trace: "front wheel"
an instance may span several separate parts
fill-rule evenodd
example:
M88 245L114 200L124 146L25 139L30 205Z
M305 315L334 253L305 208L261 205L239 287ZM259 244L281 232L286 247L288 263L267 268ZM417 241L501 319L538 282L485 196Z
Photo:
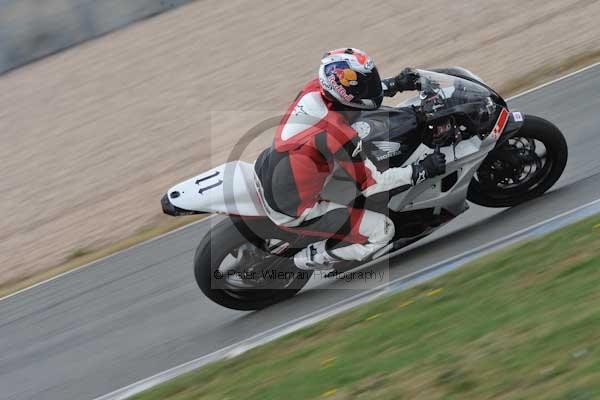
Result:
M273 255L279 250L285 247L287 243L274 239L266 239L260 248L250 242L228 218L220 222L203 238L196 251L194 259L194 271L198 286L207 297L216 303L228 308L239 310L258 310L292 297L306 284L312 275L312 271L305 271L297 269L290 258Z
M522 128L512 137L492 151L482 163L470 184L467 197L470 202L487 207L511 207L540 196L553 186L560 177L565 168L568 156L568 148L564 136L556 126L541 118L526 114Z

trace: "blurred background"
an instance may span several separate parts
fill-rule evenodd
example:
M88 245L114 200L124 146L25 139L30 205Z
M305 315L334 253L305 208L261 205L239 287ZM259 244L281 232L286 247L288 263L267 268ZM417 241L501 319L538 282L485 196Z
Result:
M4 72L58 51L104 34L139 20L144 19L191 1L191 0L81 0L0 0L0 73Z
M164 223L159 204L160 196L173 184L224 160L236 139L265 116L283 112L302 85L315 76L321 54L327 49L351 46L368 51L384 76L391 76L407 66L434 67L461 65L474 71L506 95L560 75L566 69L589 62L600 56L600 1L546 0L487 2L464 0L350 2L301 0L286 2L251 1L183 0L0 0L0 113L0 284L16 281L60 265L69 259ZM269 138L248 150L248 159L269 142Z

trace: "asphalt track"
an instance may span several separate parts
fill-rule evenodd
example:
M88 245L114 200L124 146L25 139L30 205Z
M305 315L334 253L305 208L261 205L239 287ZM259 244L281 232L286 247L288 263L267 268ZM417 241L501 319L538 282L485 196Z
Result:
M317 283L315 288L304 291L292 300L259 312L245 313L223 309L205 299L194 283L191 265L195 246L211 225L210 221L194 225L100 261L94 264L0 301L0 399L86 400L93 399L134 382L196 358L357 293L348 283L332 280ZM376 271L389 271L385 278L397 278L537 223L560 213L600 198L600 64L585 71L510 101L511 109L545 117L557 124L566 135L570 150L570 159L565 173L554 189L541 198L509 210L497 210L475 207L426 240L408 249L400 255L375 267ZM373 279L371 286L382 283Z

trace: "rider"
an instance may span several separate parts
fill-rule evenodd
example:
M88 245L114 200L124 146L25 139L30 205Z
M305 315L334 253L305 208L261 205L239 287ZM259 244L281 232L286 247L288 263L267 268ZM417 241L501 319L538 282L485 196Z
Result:
M255 164L258 188L269 218L281 227L326 239L312 244L295 255L294 262L300 269L331 269L334 263L341 260L361 260L386 246L394 238L395 229L392 220L384 214L325 201L319 196L336 162L353 179L363 195L367 196L400 187L413 185L445 172L445 159L442 153L429 154L421 163L379 171L369 159L361 156L361 136L368 134L369 126L362 122L352 123L352 111L379 109L384 96L393 97L397 92L418 89L418 73L410 68L395 77L381 80L373 62L367 54L355 48L343 48L324 53L319 70L319 78L309 82L297 96L277 128L273 145L259 156Z

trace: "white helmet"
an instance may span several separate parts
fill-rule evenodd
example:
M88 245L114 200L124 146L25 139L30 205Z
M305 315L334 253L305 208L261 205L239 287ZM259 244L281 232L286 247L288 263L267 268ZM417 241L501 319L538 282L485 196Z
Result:
M323 95L331 100L352 108L363 109L378 109L383 99L383 91L380 77L374 63L368 55L360 50L352 48L343 48L327 52L323 57L319 71L319 80Z

